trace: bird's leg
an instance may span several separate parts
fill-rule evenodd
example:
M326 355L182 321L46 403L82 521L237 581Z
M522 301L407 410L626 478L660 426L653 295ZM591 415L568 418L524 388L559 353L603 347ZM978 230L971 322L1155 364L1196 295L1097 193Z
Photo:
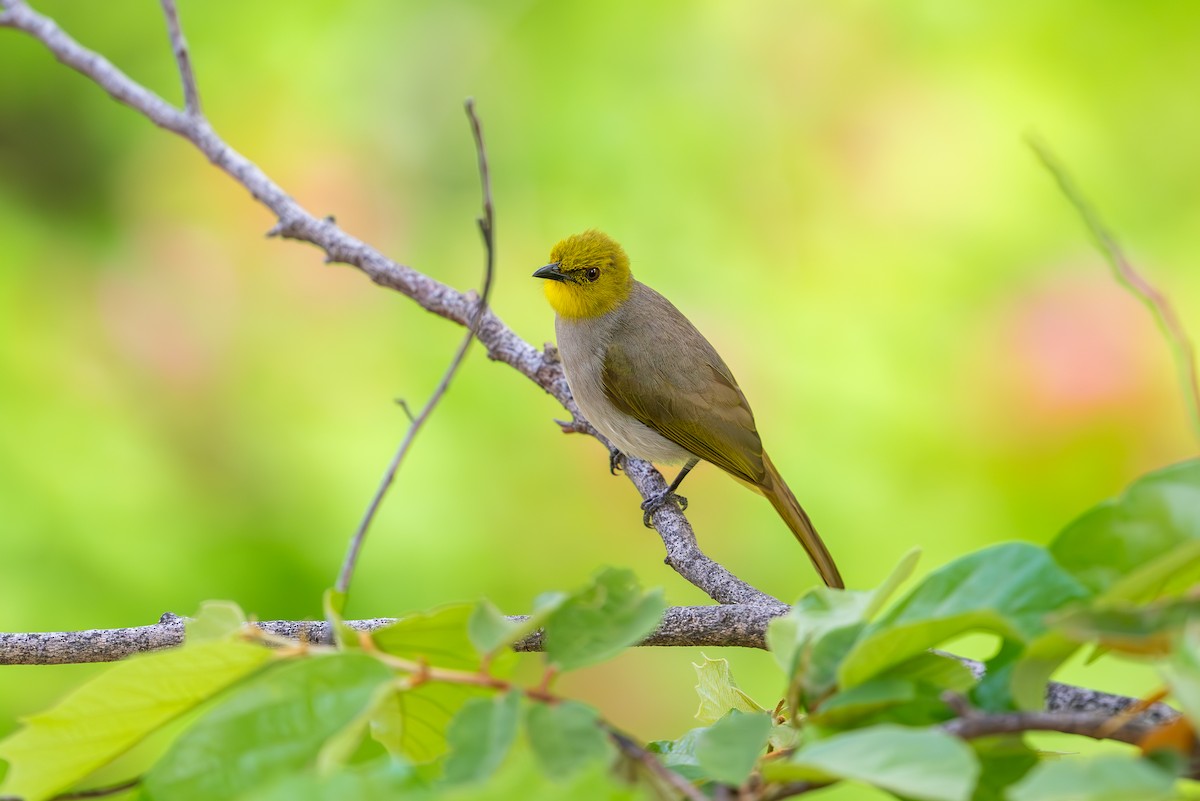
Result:
M654 512L673 499L679 503L681 510L686 510L688 503L686 498L674 493L684 478L698 462L699 458L693 457L685 465L665 491L646 500L641 505L643 512L643 523L648 528L652 528L651 518Z
M609 458L610 473L615 476L617 471L624 469L624 455L616 447L610 447Z

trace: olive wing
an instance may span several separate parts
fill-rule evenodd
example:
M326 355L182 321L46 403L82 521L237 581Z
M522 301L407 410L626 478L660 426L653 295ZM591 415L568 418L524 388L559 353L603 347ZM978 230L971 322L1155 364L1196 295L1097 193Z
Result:
M606 396L619 409L695 455L714 464L738 478L756 485L764 481L763 451L750 408L731 373L709 343L680 315L690 334L671 341L654 340L632 348L618 336L609 344L604 359L602 382Z

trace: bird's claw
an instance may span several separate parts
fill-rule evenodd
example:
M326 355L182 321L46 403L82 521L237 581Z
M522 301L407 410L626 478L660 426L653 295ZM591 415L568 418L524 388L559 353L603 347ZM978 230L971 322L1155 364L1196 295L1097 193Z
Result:
M677 494L669 491L664 491L644 501L641 505L643 512L643 522L645 527L649 528L653 528L651 520L653 514L669 502L677 502L681 511L688 509L688 501L686 497Z
M610 472L612 475L616 475L618 471L624 469L624 456L617 448L610 448L609 459Z

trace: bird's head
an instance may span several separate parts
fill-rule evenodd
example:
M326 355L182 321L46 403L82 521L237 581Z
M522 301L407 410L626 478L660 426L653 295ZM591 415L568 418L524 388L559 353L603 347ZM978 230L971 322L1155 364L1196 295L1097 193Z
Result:
M534 272L533 277L546 279L544 289L547 299L558 315L568 319L584 319L602 316L620 306L629 296L633 281L629 266L629 259L621 246L606 234L593 229L563 239L552 248L550 256L552 262Z

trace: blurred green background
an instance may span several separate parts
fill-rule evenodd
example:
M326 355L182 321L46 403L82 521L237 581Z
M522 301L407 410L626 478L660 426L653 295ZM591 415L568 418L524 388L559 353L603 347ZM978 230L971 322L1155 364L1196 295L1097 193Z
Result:
M639 3L323 2L255 3L183 0L181 10L206 112L219 132L305 205L401 261L461 289L475 285L480 269L478 176L462 99L475 96L488 138L498 222L497 314L535 345L553 339L552 316L531 273L561 236L599 226L625 244L638 277L670 296L721 350L753 403L768 448L857 588L877 584L908 548L923 548L922 572L989 543L1013 538L1045 543L1071 518L1144 472L1195 453L1168 352L1147 312L1115 285L1075 215L1021 140L1036 130L1066 161L1135 259L1192 323L1200 311L1200 103L1200 7L1182 2ZM393 398L424 402L461 332L346 267L324 267L316 249L263 238L272 218L188 145L113 102L23 34L0 30L0 631L54 630L146 624L210 598L234 599L260 618L316 617L352 530L407 423ZM609 474L598 443L558 433L559 407L526 379L475 350L403 469L370 538L350 599L352 616L384 616L485 595L517 614L542 590L572 588L603 564L629 566L679 604L706 600L662 565L658 537L642 528L634 488ZM791 601L815 581L806 559L768 504L708 466L688 480L689 514L707 551L756 586ZM677 736L691 725L694 650L636 651L564 683L645 740ZM174 102L181 93L156 2L83 3L37 2L75 36ZM0 735L94 668L0 668ZM769 706L779 694L767 654L707 649L730 658L742 686ZM1155 683L1149 670L1106 661L1067 674L1088 685L1139 693Z

